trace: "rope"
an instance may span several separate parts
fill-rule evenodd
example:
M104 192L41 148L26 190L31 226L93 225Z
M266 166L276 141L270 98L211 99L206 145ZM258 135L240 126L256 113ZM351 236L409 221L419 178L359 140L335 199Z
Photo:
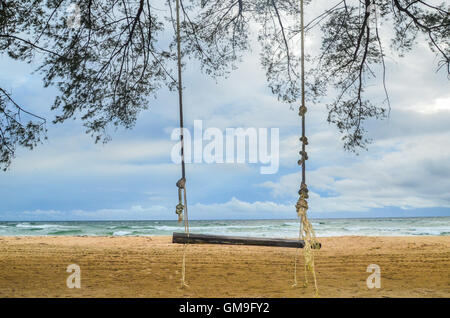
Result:
M299 108L299 115L301 118L301 136L300 140L302 143L301 151L299 153L301 157L298 163L302 168L301 173L302 171L301 185L299 191L299 198L296 205L297 214L300 219L299 234L298 239L305 242L304 248L305 274L305 282L304 287L308 286L308 278L307 271L311 272L314 281L315 295L318 296L318 290L315 271L314 256L312 249L319 249L321 244L317 242L313 228L307 217L308 204L307 199L309 198L308 193L308 189L306 183L306 160L308 160L306 149L306 145L308 145L308 140L305 134L305 117L307 110L305 103L305 75L304 32L304 1L300 0L300 7L301 11L300 15L301 31L301 105ZM297 286L297 267L299 248L297 248L294 263L294 282L293 286Z
M305 135L305 116L307 109L305 105L305 72L304 41L304 7L303 0L300 0L301 12L301 82L302 100L299 109L299 116L301 117L302 131L302 135L300 139L302 143L301 158L297 163L302 166L302 179L299 193L300 197L296 205L297 214L300 219L299 240L304 240L305 244L304 250L305 266L305 287L308 283L307 272L310 271L313 277L316 296L318 295L318 291L314 263L314 257L312 249L320 248L320 243L317 242L313 228L307 217L308 204L306 199L308 199L308 189L306 183L306 169L305 165L308 158L306 151L306 147L308 141ZM179 108L180 122L181 159L182 177L177 183L178 191L178 203L176 207L179 222L184 221L185 232L188 239L183 248L181 288L189 286L186 283L186 255L189 237L189 229L186 187L184 152L183 117L182 74L181 51L180 20L180 0L176 0L176 25L177 47L178 81ZM297 286L297 265L299 250L298 248L295 255L294 270L294 286Z
M181 153L181 166L182 178L177 182L178 192L178 203L176 207L176 213L178 216L178 222L184 221L185 232L187 235L187 241L184 245L183 250L182 267L181 271L182 275L181 282L181 287L189 287L186 283L186 255L189 237L189 228L186 189L185 164L184 151L184 139L183 108L182 79L181 47L180 24L180 0L176 0L176 24L177 56L178 78L179 113L180 121L180 131ZM182 216L184 211L184 217Z

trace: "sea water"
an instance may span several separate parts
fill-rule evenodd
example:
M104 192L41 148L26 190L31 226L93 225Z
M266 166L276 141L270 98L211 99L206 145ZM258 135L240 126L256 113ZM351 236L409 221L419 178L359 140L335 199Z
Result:
M174 232L184 232L184 225L175 221L65 221L63 222L0 222L0 236L139 236L170 235ZM311 220L317 236L403 236L425 235L450 236L450 217L429 217L423 218L415 217L413 218L403 218L315 219ZM263 237L295 238L298 234L299 225L298 220L191 220L190 222L190 233Z

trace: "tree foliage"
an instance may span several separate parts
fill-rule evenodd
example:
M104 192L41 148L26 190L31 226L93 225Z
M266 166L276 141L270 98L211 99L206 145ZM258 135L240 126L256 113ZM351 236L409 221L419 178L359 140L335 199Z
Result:
M108 139L107 128L111 126L133 127L139 112L149 107L150 97L155 96L161 87L176 88L175 66L176 56L173 18L176 1L124 0L0 0L0 53L23 62L42 61L38 69L46 86L56 86L60 91L51 108L56 112L54 123L61 123L72 118L80 118L97 141ZM341 132L347 149L354 150L365 145L363 122L370 117L383 118L389 103L385 80L385 48L388 44L401 55L414 48L418 35L426 37L432 51L439 57L438 70L449 73L449 6L443 1L389 0L342 0L330 5L328 9L307 23L304 31L322 30L321 54L307 57L310 67L308 74L307 99L314 103L331 88L337 97L328 107L328 121L336 125ZM299 0L180 0L181 7L183 55L199 61L204 72L213 77L223 76L238 66L243 56L256 43L260 45L260 59L267 76L268 86L279 99L290 104L296 103L300 97L299 54ZM39 143L45 131L43 119L28 112L28 122L24 122L20 116L24 111L5 90L0 89L0 165L6 166L10 163L17 145L31 148ZM376 76L379 66L383 71L381 89L385 90L386 103L373 103L365 92L368 81ZM387 39L379 31L380 22L391 23L394 35Z
M328 121L336 126L342 134L345 149L355 151L367 144L363 123L368 118L383 118L390 104L386 84L385 49L389 46L400 55L413 49L419 36L424 36L431 50L436 53L438 60L437 69L450 74L449 61L450 50L449 41L450 30L449 17L449 5L442 1L390 0L343 0L330 4L329 8L309 21L305 26L305 32L311 32L318 27L322 35L321 47L319 55L309 57L310 70L307 77L307 97L313 103L332 89L336 99L328 105ZM236 61L249 46L250 32L254 31L258 33L258 41L261 46L261 63L265 70L269 87L280 100L293 104L300 100L299 47L300 28L299 21L299 0L232 0L228 1L214 0L197 0L195 5L202 8L194 21L188 20L187 35L186 42L191 43L195 33L196 46L190 48L197 55L200 51L203 56L219 56L221 61ZM385 94L385 102L375 103L366 95L366 88L369 81L379 75L382 79L378 86ZM378 27L383 24L393 28L392 36L388 31L382 34ZM377 74L376 69L382 69L381 74Z
M4 89L0 88L0 164L3 164L2 170L6 170L9 166L13 158L18 145L29 149L33 149L40 142L42 137L45 132L45 119L28 112L18 105Z

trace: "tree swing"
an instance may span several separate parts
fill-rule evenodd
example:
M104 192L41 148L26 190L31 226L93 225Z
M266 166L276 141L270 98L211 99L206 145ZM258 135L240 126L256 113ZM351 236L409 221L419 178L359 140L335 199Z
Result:
M299 235L297 240L293 240L228 236L223 236L196 234L189 234L189 225L186 190L185 162L184 158L183 113L182 75L181 52L180 19L180 0L176 0L176 29L177 51L178 83L179 109L180 136L181 152L181 177L176 184L178 191L178 203L176 207L176 212L179 222L184 221L185 233L173 233L173 243L177 243L184 244L182 264L182 276L181 281L182 287L186 286L185 277L186 251L188 244L220 244L243 245L275 246L282 247L304 248L305 270L305 284L307 284L307 270L312 273L316 295L318 291L314 266L314 257L311 249L320 249L321 245L316 239L315 233L312 226L307 217L308 203L308 189L306 183L306 174L305 163L308 158L306 148L308 141L305 135L305 115L307 111L305 104L305 67L304 44L304 5L303 0L300 0L301 38L301 105L299 108L299 115L301 118L301 135L300 140L303 144L299 153L301 157L298 161L298 165L300 165L302 174L298 200L296 204L296 208L297 214L300 219ZM294 270L294 282L293 286L297 286L297 272L298 250L295 255Z

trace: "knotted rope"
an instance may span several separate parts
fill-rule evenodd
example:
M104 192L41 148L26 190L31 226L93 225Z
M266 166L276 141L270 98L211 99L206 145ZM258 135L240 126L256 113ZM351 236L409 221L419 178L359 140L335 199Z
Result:
M183 119L183 105L182 82L182 73L181 52L180 17L180 1L176 0L176 20L177 54L178 80L179 111L180 123L180 132L181 154L181 160L182 178L177 183L179 200L176 209L176 213L178 216L178 222L184 221L185 232L187 235L187 240L183 247L182 270L181 287L189 287L186 283L186 253L188 244L189 236L188 207L187 209L186 190L185 165L184 150L184 136L183 132L184 128Z
M301 185L299 191L299 198L296 205L297 214L300 219L299 234L298 240L304 240L305 282L305 288L308 284L307 272L310 271L314 281L315 295L318 296L318 290L315 271L314 256L312 249L318 249L321 247L319 242L317 242L313 228L307 217L308 204L307 199L309 198L307 185L306 184L306 160L308 160L308 156L306 150L306 145L308 145L308 140L305 134L305 117L307 110L305 103L305 66L304 43L304 1L300 0L301 40L301 105L299 108L299 115L301 118L302 135L300 139L302 143L302 147L299 153L301 157L298 163L302 168L302 174ZM297 266L299 250L298 248L295 255L294 268L294 282L293 286L297 286Z

